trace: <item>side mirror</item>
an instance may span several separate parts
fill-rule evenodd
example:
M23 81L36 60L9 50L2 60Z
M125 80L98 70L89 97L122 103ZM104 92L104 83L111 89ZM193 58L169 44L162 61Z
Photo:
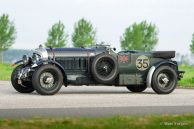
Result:
M113 48L114 51L116 51L116 48Z

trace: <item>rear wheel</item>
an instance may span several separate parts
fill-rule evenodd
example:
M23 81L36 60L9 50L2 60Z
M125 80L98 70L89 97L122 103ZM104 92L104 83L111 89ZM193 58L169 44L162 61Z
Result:
M136 92L137 93L142 92L148 87L145 85L139 85L135 86L127 86L127 89L131 91L132 92Z
M60 89L63 83L63 74L61 72L56 66L52 65L44 65L40 67L34 72L32 80L33 86L38 93L42 95L52 95L57 93Z
M22 81L20 85L18 82L18 77L17 79L18 73L23 67L23 65L20 65L16 67L12 73L11 77L11 81L12 85L16 91L20 92L21 93L30 93L34 91L34 89L31 82L27 81Z
M151 86L154 91L159 94L168 94L170 93L176 88L177 84L177 74L176 72L172 67L168 66L159 66L161 67L157 68L153 75L152 82Z

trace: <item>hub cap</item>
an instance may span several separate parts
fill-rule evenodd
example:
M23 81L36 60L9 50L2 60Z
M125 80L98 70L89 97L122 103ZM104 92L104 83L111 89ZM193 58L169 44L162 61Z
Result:
M157 78L159 86L163 88L168 87L169 79L168 75L165 73L160 73L158 76L158 80Z
M40 83L42 87L48 89L54 86L54 77L52 73L48 72L45 72L41 74L40 79Z
M101 59L97 64L97 72L99 75L103 76L107 77L106 76L110 75L114 68L113 62L111 60L107 59Z

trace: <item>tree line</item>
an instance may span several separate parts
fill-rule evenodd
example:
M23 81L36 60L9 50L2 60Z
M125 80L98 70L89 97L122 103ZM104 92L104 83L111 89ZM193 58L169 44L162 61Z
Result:
M140 23L135 23L127 28L121 37L120 40L122 50L129 50L148 51L153 50L158 41L158 32L157 27L153 24L145 22L147 21L143 21ZM76 23L75 22L73 34L71 35L72 41L74 47L88 47L96 44L96 29L94 29L92 23L83 18ZM64 24L60 21L59 21L52 26L48 33L48 37L46 42L45 43L46 48L47 47L51 47L50 46L54 48L65 47L67 43L68 39L67 41L68 36L67 32L64 30L65 28Z
M82 18L77 22L75 23L73 32L70 36L65 29L65 25L60 21L52 25L48 32L48 37L44 43L45 47L51 47L55 48L66 47L66 46L68 42L67 38L71 37L72 42L74 47L88 47L96 44L97 42L96 34L97 32L95 28L93 26L91 22L83 18ZM139 23L134 23L126 28L120 38L120 45L122 50L130 50L145 51L149 51L154 50L154 49L158 42L158 29L155 24L150 23L146 21L143 21ZM9 19L9 15L5 14L3 14L0 18L0 63L2 60L2 52L9 49L14 43L15 42L17 33L16 28L14 22ZM193 34L191 43L190 48L191 52L194 53L194 34Z

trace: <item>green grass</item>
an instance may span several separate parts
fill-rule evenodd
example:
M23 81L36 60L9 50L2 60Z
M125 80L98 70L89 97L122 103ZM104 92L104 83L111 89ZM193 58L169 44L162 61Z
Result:
M192 87L194 87L194 67L192 66L180 66L179 69L185 71L186 73L184 75L183 79L179 82L179 86L182 87L189 87L187 88ZM0 64L0 80L10 80L11 73L13 69L10 64Z
M10 64L0 64L0 80L10 80L11 73L13 69Z
M181 70L185 71L185 73L182 79L179 83L179 86L184 87L194 87L194 67L192 66L181 66L180 65L179 70Z
M194 127L194 115L162 115L160 116L121 116L109 118L65 118L61 119L47 118L41 118L13 120L0 120L0 129L141 129L164 129L162 128L169 129L173 128L176 129L193 129Z

